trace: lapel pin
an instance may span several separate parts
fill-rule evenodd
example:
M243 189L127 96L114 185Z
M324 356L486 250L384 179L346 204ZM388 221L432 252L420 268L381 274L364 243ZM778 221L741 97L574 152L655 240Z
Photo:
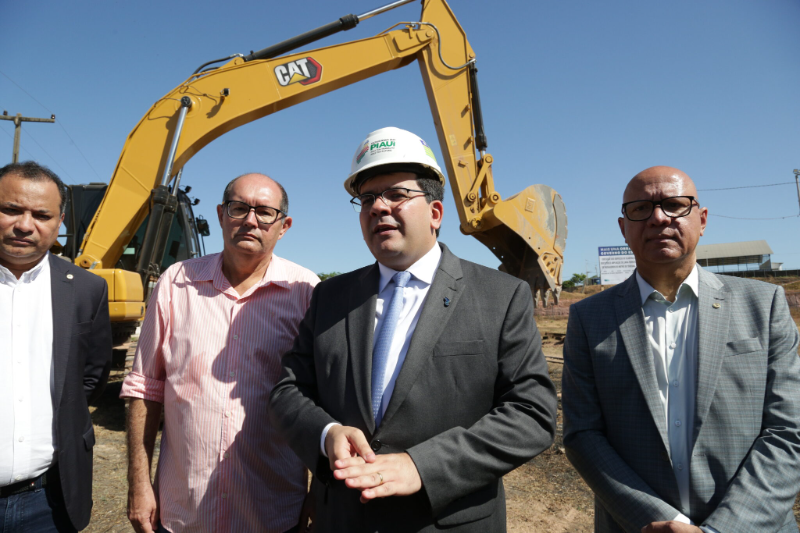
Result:
M73 279L74 276L72 274L68 274L66 275L67 279L71 279L69 280Z
M721 307L719 303L713 303L712 306L713 308L718 309Z
M450 305L450 299L448 297L444 297L443 302L444 302L444 306L447 307Z

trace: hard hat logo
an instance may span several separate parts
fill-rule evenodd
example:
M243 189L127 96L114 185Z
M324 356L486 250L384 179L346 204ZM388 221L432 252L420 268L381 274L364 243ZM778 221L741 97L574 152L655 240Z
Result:
M432 150L428 146L423 139L419 139L421 143L424 147L425 153L435 161L436 161L436 158Z
M358 154L356 158L356 164L360 163L364 156L365 156L369 149L369 143L366 143L363 148Z
M278 83L282 86L287 86L296 83L303 85L309 85L320 81L322 73L322 65L320 64L311 57L305 57L277 66L273 69Z
M377 141L370 143L370 155L374 155L374 154L388 151L392 151L396 145L394 139L384 139Z

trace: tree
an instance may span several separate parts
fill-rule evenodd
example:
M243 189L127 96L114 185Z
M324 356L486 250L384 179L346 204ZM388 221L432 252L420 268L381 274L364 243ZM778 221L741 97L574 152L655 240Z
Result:
M341 272L337 272L333 271L335 272L323 273L319 273L317 274L321 281L324 281L328 279L341 274Z
M573 288L579 285L583 285L586 278L586 274L578 273L574 273L571 279L567 280L562 283L562 288Z

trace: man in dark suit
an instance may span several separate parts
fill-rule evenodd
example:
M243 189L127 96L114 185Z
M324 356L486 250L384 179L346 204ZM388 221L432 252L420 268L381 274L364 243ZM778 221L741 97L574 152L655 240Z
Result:
M430 149L419 137L395 127L372 132L356 153L346 187L359 214L363 238L378 263L318 284L292 351L284 356L282 378L271 394L272 416L291 446L315 474L312 486L316 504L316 532L416 531L499 532L507 530L502 476L550 446L555 432L556 400L533 316L533 302L529 285L508 275L457 258L436 239L442 219L443 176Z
M88 525L92 504L92 451L95 441L93 428L87 405L101 393L109 373L111 358L111 338L106 281L47 252L55 242L64 217L67 189L52 171L33 162L6 165L0 169L0 336L3 340L0 350L0 522L5 531L65 532L83 529Z
M786 533L799 531L792 510L800 483L800 335L790 315L783 289L776 285L711 273L697 266L695 249L706 228L708 210L700 206L694 182L678 169L660 166L644 170L630 181L624 193L619 226L636 259L636 272L626 281L571 306L564 352L563 392L564 440L567 456L595 493L595 529L596 533L643 532L727 533L732 532Z

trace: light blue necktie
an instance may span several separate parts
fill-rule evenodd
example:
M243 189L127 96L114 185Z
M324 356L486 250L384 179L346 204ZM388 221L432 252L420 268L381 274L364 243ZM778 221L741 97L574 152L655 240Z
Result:
M403 271L395 274L391 280L396 284L391 299L385 306L385 316L373 351L372 372L372 409L376 427L380 425L382 417L381 406L384 390L384 378L393 337L403 306L403 291L412 276L409 272Z

